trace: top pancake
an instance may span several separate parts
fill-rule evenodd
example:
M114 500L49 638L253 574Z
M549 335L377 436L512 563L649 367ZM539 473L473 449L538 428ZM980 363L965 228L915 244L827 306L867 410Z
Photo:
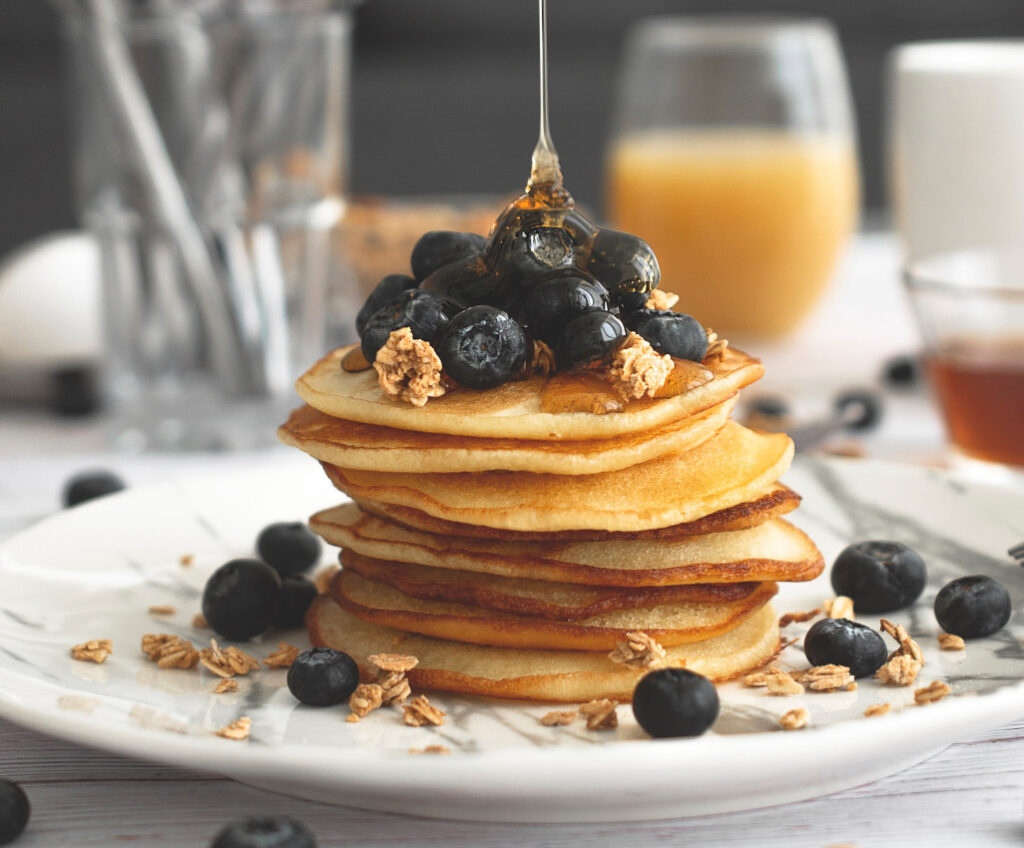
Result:
M379 387L375 369L352 373L341 370L340 361L351 347L334 350L308 370L295 384L299 395L312 407L332 417L407 430L489 438L545 439L603 439L646 430L689 417L721 403L764 374L760 361L729 347L721 358L706 364L714 376L711 381L674 397L632 400L623 411L598 414L587 412L541 412L541 394L547 378L537 376L481 391L459 388L418 408L385 395Z

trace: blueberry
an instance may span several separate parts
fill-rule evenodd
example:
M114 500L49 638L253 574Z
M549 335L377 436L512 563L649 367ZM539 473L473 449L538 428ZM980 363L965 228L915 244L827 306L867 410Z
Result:
M280 522L271 524L262 530L257 539L256 546L260 558L274 569L282 577L303 572L312 567L319 559L321 551L321 540L301 522Z
M233 822L219 832L209 848L316 848L317 844L315 837L305 825L293 818L281 816L259 816Z
M540 219L529 214L519 227L509 231L496 230L498 240L488 245L487 253L489 264L503 277L516 283L543 275L553 270L573 267L578 249L573 233L567 228L547 225Z
M700 735L714 723L719 713L719 698L714 685L705 677L685 669L669 668L650 672L640 680L633 693L632 706L635 717L642 728L651 736L658 738Z
M359 673L357 665L349 655L329 648L317 647L300 654L288 669L287 684L293 696L303 703L314 706L331 706L346 701L359 683Z
M521 326L505 312L490 306L479 305L467 308L454 317L437 344L437 352L448 375L462 385L475 389L491 388L506 382L521 370L528 354L527 338Z
M417 280L421 281L439 269L456 261L479 253L487 242L484 236L473 233L449 231L429 231L420 237L412 251L410 261L413 274Z
M362 337L367 323L372 315L393 301L405 291L417 287L417 281L412 277L402 274L391 274L383 278L370 294L359 311L355 320L357 333Z
M918 356L909 354L894 357L887 360L883 367L882 379L890 388L902 389L911 387L917 384L921 378L921 364Z
M533 336L551 345L555 344L565 324L575 316L591 309L609 309L608 292L602 284L576 273L562 275L540 280L532 288L526 298L524 306L524 317Z
M849 430L863 432L876 427L882 415L882 401L878 394L870 390L852 389L841 393L836 397L833 405L835 412L842 420L845 428Z
M642 307L652 289L657 288L661 275L657 259L653 251L645 241L633 235L609 229L601 229L594 239L587 268L590 273L607 287L615 303L625 310Z
M851 597L858 612L888 612L908 606L920 596L925 586L926 576L925 563L917 553L902 543L885 541L865 541L848 546L837 557L831 570L831 583L836 594Z
M63 493L63 502L65 507L71 507L84 502L120 491L126 488L124 481L114 473L100 470L82 472L75 475L66 483Z
M219 635L232 640L245 640L265 632L274 623L280 599L281 581L276 571L265 563L254 559L234 559L219 567L209 578L204 589L201 608L209 626Z
M433 292L415 289L404 292L374 314L367 320L362 337L362 351L368 362L373 362L379 349L386 343L391 332L408 326L415 338L431 342L444 330L452 316L458 311L458 305L451 299Z
M784 419L791 414L790 406L784 398L776 395L761 395L751 399L749 407L750 412L762 418L780 420Z
M16 784L10 781L0 779L0 845L5 845L13 841L22 833L26 826L30 816L31 807L25 792Z
M648 341L654 349L660 353L698 362L702 361L706 354L708 345L707 334L702 325L690 315L666 310L640 309L624 314L623 319L625 325Z
M882 636L870 627L847 619L826 618L815 623L807 632L804 638L804 649L808 660L814 666L833 664L847 666L853 676L859 678L874 674L886 661L888 652Z
M282 578L280 599L277 613L274 624L280 627L290 628L303 626L306 613L318 593L315 584L307 578L301 575L290 575Z
M50 375L49 407L60 416L77 417L95 414L103 404L96 369L91 367L69 367L55 370Z
M1012 610L1010 595L1003 585L991 578L983 575L974 575L956 579L946 584L937 594L934 604L934 612L939 625L947 632L968 639L988 636L1000 630L1009 620Z
M518 286L513 285L485 266L480 255L473 255L440 268L424 280L420 286L421 290L428 291L447 296L465 305L473 305L484 304L501 307L513 302L521 293Z
M576 317L565 325L555 346L556 359L560 368L569 368L603 358L612 352L625 335L626 331L620 319L609 312L602 310L591 310Z

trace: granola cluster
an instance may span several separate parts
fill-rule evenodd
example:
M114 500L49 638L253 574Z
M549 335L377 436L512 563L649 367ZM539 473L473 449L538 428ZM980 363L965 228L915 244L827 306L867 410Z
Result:
M534 339L531 363L531 369L534 374L538 374L542 376L549 376L556 371L557 365L554 352L549 345L538 339Z
M191 642L175 635L169 634L144 634L141 640L141 650L151 661L156 663L160 668L192 669L200 662L200 655Z
M678 294L660 289L653 289L644 305L645 309L660 310L669 310L677 304L680 298Z
M386 705L405 703L411 695L411 689L406 674L418 664L418 659L410 655L383 653L372 655L368 659L377 669L377 682L360 684L349 698L350 713L345 720L353 723L357 722L374 710ZM443 719L444 713L438 710L440 714L440 724ZM427 702L424 697L422 702L412 699L418 703ZM410 723L406 712L406 723Z
M881 629L899 643L899 648L892 652L883 666L876 672L875 677L883 682L901 686L911 686L924 664L923 654L919 646L909 635L902 625L895 625L890 621L881 619Z
M200 651L200 663L211 672L219 677L226 678L237 675L244 676L260 667L259 661L254 657L233 646L221 648L215 640L211 638L209 647Z
M609 698L593 700L579 707L579 714L586 718L586 726L588 730L608 730L615 729L618 725L618 721L616 709L617 703Z
M413 698L403 706L403 720L406 725L417 727L425 725L440 726L444 723L445 712L431 705L427 697L422 694Z
M672 372L674 364L671 356L658 354L646 340L635 332L630 332L614 353L607 373L609 378L627 398L653 397L665 383Z
M391 332L387 341L378 351L373 365L378 375L378 382L383 392L418 407L424 406L429 398L443 396L446 390L442 382L442 363L429 342L414 338L410 328L405 327Z
M95 639L72 646L70 650L72 658L79 661L84 661L102 664L113 651L112 646L112 641L108 639Z
M664 666L667 660L666 649L646 633L639 631L633 631L626 634L626 639L618 643L615 648L608 656L614 662L634 668L654 669Z

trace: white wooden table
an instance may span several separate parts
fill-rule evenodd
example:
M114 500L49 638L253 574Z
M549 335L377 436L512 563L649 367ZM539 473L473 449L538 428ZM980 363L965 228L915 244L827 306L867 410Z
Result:
M0 720L0 776L22 782L34 806L32 821L17 848L72 845L82 848L108 848L119 844L173 848L207 846L214 833L229 819L256 813L285 813L302 819L314 830L321 846L361 845L460 846L684 845L690 848L744 846L803 848L850 844L863 848L1021 846L1024 842L1024 703L1020 723L952 747L919 766L870 785L812 801L746 813L674 821L612 825L536 826L429 821L298 801L244 786L211 773L191 772L105 754L47 738ZM861 239L848 256L837 285L805 331L790 345L756 349L770 370L765 385L794 392L808 409L824 405L839 385L871 383L884 357L913 349L913 332L896 283L894 244L884 236ZM57 508L61 483L74 471L99 465L120 470L133 485L248 463L251 457L114 457L104 451L96 428L47 421L30 413L0 414L0 538ZM890 398L890 413L882 429L868 444L874 455L913 459L934 458L941 449L941 430L925 399ZM259 457L262 462L301 462L282 450Z

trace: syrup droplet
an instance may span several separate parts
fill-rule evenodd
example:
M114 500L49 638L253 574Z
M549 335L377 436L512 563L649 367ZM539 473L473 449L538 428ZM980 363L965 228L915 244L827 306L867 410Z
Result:
M661 398L677 396L710 382L713 378L713 372L700 363L689 360L673 357L674 366L664 385L655 392L654 398Z
M620 411L625 408L627 402L602 374L584 370L576 370L558 373L549 378L541 392L540 403L541 411L548 413L581 412L596 414L602 414Z
M356 346L346 354L341 361L341 367L343 371L352 373L364 371L369 369L373 366L366 359L360 347Z

